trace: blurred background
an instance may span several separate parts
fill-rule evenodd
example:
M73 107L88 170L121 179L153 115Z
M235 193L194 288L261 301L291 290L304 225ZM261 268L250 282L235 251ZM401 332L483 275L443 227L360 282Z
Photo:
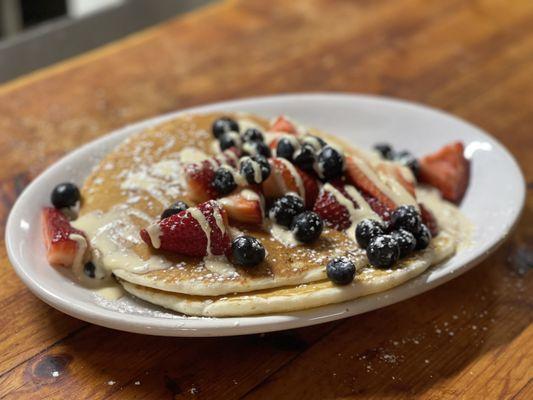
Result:
M205 4L214 0L0 0L0 83L91 49L134 32Z

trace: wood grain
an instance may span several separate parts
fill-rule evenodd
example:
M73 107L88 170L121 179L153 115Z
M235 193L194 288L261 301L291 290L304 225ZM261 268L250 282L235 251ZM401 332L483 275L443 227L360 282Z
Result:
M7 259L3 243L0 248L0 307L0 398L225 398L229 399L316 398L465 398L524 399L533 397L532 259L533 255L533 135L533 2L526 0L454 0L434 2L419 0L310 0L280 1L241 0L221 2L0 87L0 206L1 242L8 211L23 187L41 171L71 149L127 123L180 108L227 98L298 91L342 91L391 95L433 105L464 117L495 135L517 157L528 182L528 202L515 234L488 260L461 277L423 295L374 312L333 323L286 332L221 339L171 339L123 333L87 324L55 311L31 295L14 274Z

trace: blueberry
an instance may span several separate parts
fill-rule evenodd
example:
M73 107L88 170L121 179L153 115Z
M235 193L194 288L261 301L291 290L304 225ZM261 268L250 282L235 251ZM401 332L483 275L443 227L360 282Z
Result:
M326 272L329 279L334 283L338 285L345 285L350 284L353 280L355 276L356 270L355 265L351 261L344 257L340 257L329 261L326 267Z
M293 233L294 237L300 242L305 243L309 243L314 241L318 239L323 229L323 222L320 216L314 212L310 211L306 211L301 213L294 218L291 224L290 228Z
M242 135L242 139L246 142L259 141L264 141L264 137L261 131L255 128L247 128Z
M225 168L220 168L215 171L215 174L212 183L212 187L217 191L220 196L226 195L232 192L237 186L233 173L229 169Z
M362 249L366 249L371 239L375 237L383 234L385 230L382 224L375 220L365 219L360 222L357 225L355 233L356 239L357 242Z
M415 250L422 250L427 248L428 247L432 237L430 231L426 225L425 224L421 224L419 231L415 234L416 244Z
M212 132L215 137L218 138L223 134L227 132L232 131L239 132L239 127L238 123L234 120L228 117L221 117L213 122L212 128Z
M267 158L271 157L271 151L268 145L261 141L254 141L250 142L245 142L242 148L245 153L252 156L259 155L260 155Z
M391 236L398 242L400 253L400 258L404 258L414 251L417 244L417 241L412 233L403 229L391 232Z
M251 236L239 236L232 241L231 250L234 262L239 265L246 267L251 267L260 263L264 260L266 253L265 248L259 240Z
M88 261L84 266L84 273L87 277L91 278L95 278L96 276L96 268L93 262L92 261Z
M400 249L397 240L390 235L383 235L372 238L366 250L368 259L372 265L378 268L389 268L399 259Z
M220 148L222 151L228 149L232 147L240 147L241 143L241 141L240 137L238 133L233 131L229 131L224 133L218 137Z
M270 174L271 170L270 165L265 157L260 155L256 155L251 157L247 156L241 158L240 163L240 173L246 180L250 184L258 184L262 182L267 179Z
M288 194L280 198L275 201L269 211L269 218L275 222L281 225L288 227L290 226L295 216L301 213L305 210L304 202L300 197L293 194Z
M176 214L189 208L187 204L182 201L178 201L174 203L171 206L164 210L162 214L161 215L161 219L164 219Z
M388 160L392 160L395 158L395 154L393 148L390 144L386 143L378 143L374 145L374 149L378 152L380 153L383 158Z
M312 171L315 160L316 159L314 147L310 144L304 143L294 154L293 163L302 169L308 171Z
M279 157L284 158L290 161L292 161L295 150L295 148L294 144L291 140L291 139L284 137L279 140L277 144L276 152L276 156Z
M326 180L331 180L338 177L342 176L344 168L344 157L339 151L334 148L330 146L326 146L319 152L317 160L318 170L319 176Z
M75 206L78 201L80 201L81 196L78 188L75 184L71 183L61 183L54 188L51 195L51 201L55 208L62 208Z
M415 177L418 177L420 166L419 162L415 156L409 152L407 151L403 151L396 154L395 159L407 167L410 168L413 173Z
M390 221L392 230L404 229L414 234L419 231L421 223L422 223L420 214L417 211L413 205L405 206L405 205L397 208L392 212Z
M301 140L302 144L307 144L314 148L315 153L319 151L325 146L326 146L326 142L321 138L316 136L310 135L305 135Z

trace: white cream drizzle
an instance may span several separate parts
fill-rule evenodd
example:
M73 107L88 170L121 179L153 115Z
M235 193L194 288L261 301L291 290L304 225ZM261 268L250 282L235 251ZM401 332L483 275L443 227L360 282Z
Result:
M86 252L88 246L87 241L85 237L79 234L75 233L71 233L68 238L76 243L76 253L73 262L72 270L74 274L79 280L83 280L85 275L83 270L84 268L84 260Z
M295 182L298 189L298 193L302 199L305 199L306 194L302 179L300 175L297 171L292 163L287 160L283 158L279 158L278 160L284 164L294 179ZM284 188L284 192L287 192L287 189L283 180L284 179L280 179L283 181Z
M204 264L205 268L214 273L221 276L236 276L237 272L236 268L229 262L225 256L209 256L204 258Z
M161 230L158 222L150 224L146 229L146 233L147 232L150 238L152 245L155 249L159 249L161 245L160 234L161 236Z
M206 218L201 211L197 208L190 208L187 210L193 218L197 221L205 235L207 239L206 251L208 257L212 255L211 248L211 229L208 222Z
M179 159L181 163L187 163L200 162L205 160L209 158L207 154L201 150L195 147L184 147L179 153Z
M270 233L273 238L285 246L290 248L298 246L301 242L298 242L294 236L293 232L285 227L275 223L272 223L270 227Z

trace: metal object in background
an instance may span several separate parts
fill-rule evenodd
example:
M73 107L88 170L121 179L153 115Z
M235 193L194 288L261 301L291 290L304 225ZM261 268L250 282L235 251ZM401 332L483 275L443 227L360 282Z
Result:
M87 8L73 6L76 1L71 0L66 4L72 8L72 16L85 15L80 18L73 18L65 16L38 25L28 30L13 36L7 36L5 40L0 42L0 82L6 81L27 73L100 46L106 43L170 18L178 14L206 4L213 0L130 0L112 1L112 7L102 11L86 14ZM14 0L0 0L0 20L5 21L11 18L4 18L6 14L13 16L12 26L6 26L0 22L0 29L8 34L16 32L21 29L21 17L20 8L16 8L18 2Z

